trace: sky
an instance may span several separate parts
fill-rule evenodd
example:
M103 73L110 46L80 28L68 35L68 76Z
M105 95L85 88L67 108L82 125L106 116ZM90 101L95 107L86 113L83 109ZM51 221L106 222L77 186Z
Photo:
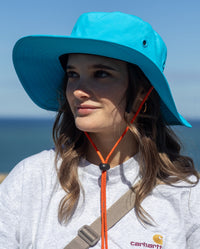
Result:
M168 51L168 57L166 65L165 73L171 88L179 112L187 119L200 119L200 59L199 61L200 53L200 0L109 0L72 0L74 1L65 0L1 0L0 7L0 117L27 117L48 118L54 116L55 113L41 109L34 104L29 98L23 89L16 75L12 62L12 50L14 45L17 40L24 36L41 34L48 35L69 35L78 17L84 12L97 11L119 11L135 15L150 23L153 27L161 36L167 45Z

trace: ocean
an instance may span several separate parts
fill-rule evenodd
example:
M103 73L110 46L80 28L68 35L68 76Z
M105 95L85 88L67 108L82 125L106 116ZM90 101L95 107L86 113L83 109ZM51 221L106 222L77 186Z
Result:
M39 152L43 150L53 148L54 146L52 136L53 119L0 119L0 173L9 173L16 164L23 159L29 156ZM200 146L200 120L189 120L193 127L189 128L179 126L175 126L174 129L178 136L181 140L183 145L182 153L189 156L193 158L196 167L200 172L200 154L199 150Z

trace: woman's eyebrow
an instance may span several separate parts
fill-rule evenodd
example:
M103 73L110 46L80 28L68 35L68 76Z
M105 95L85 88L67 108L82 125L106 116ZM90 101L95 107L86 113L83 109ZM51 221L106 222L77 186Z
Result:
M66 71L68 69L75 69L75 67L71 65L67 65L66 67Z
M112 67L102 64L94 64L96 65L92 65L91 68L101 69L105 69L112 70L116 71L116 69Z
M114 68L103 64L96 64L94 65L93 65L89 68L101 69L105 69L109 70L118 71ZM66 70L71 69L75 69L76 67L72 65L67 65L66 68Z

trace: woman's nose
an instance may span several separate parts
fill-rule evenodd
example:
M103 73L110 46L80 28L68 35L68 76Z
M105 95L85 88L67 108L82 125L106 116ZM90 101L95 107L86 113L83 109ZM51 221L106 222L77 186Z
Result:
M76 98L80 98L81 99L85 98L89 98L91 94L91 90L89 89L89 85L87 80L85 79L80 79L77 83L73 93Z

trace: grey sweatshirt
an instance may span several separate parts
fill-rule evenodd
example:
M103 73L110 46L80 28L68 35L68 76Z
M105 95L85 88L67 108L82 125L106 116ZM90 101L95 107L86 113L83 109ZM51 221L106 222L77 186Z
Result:
M78 229L83 225L92 223L96 218L100 216L100 182L101 172L97 166L89 163L85 160L81 161L78 171L81 184L84 190L84 196L82 192L76 211L67 225L61 225L58 221L58 206L65 193L58 182L54 163L55 155L55 151L51 150L42 152L26 159L18 164L0 186L0 249L63 249L77 234ZM176 187L161 185L157 186L149 196L143 201L142 206L153 218L156 223L156 226L145 226L140 223L135 214L134 210L131 211L124 217L112 228L108 232L108 245L110 249L146 248L183 249L200 249L200 184L192 188L188 183L179 182ZM108 171L107 192L107 207L111 206L121 196L138 180L139 165L136 156ZM101 242L99 242L93 249L101 248Z

